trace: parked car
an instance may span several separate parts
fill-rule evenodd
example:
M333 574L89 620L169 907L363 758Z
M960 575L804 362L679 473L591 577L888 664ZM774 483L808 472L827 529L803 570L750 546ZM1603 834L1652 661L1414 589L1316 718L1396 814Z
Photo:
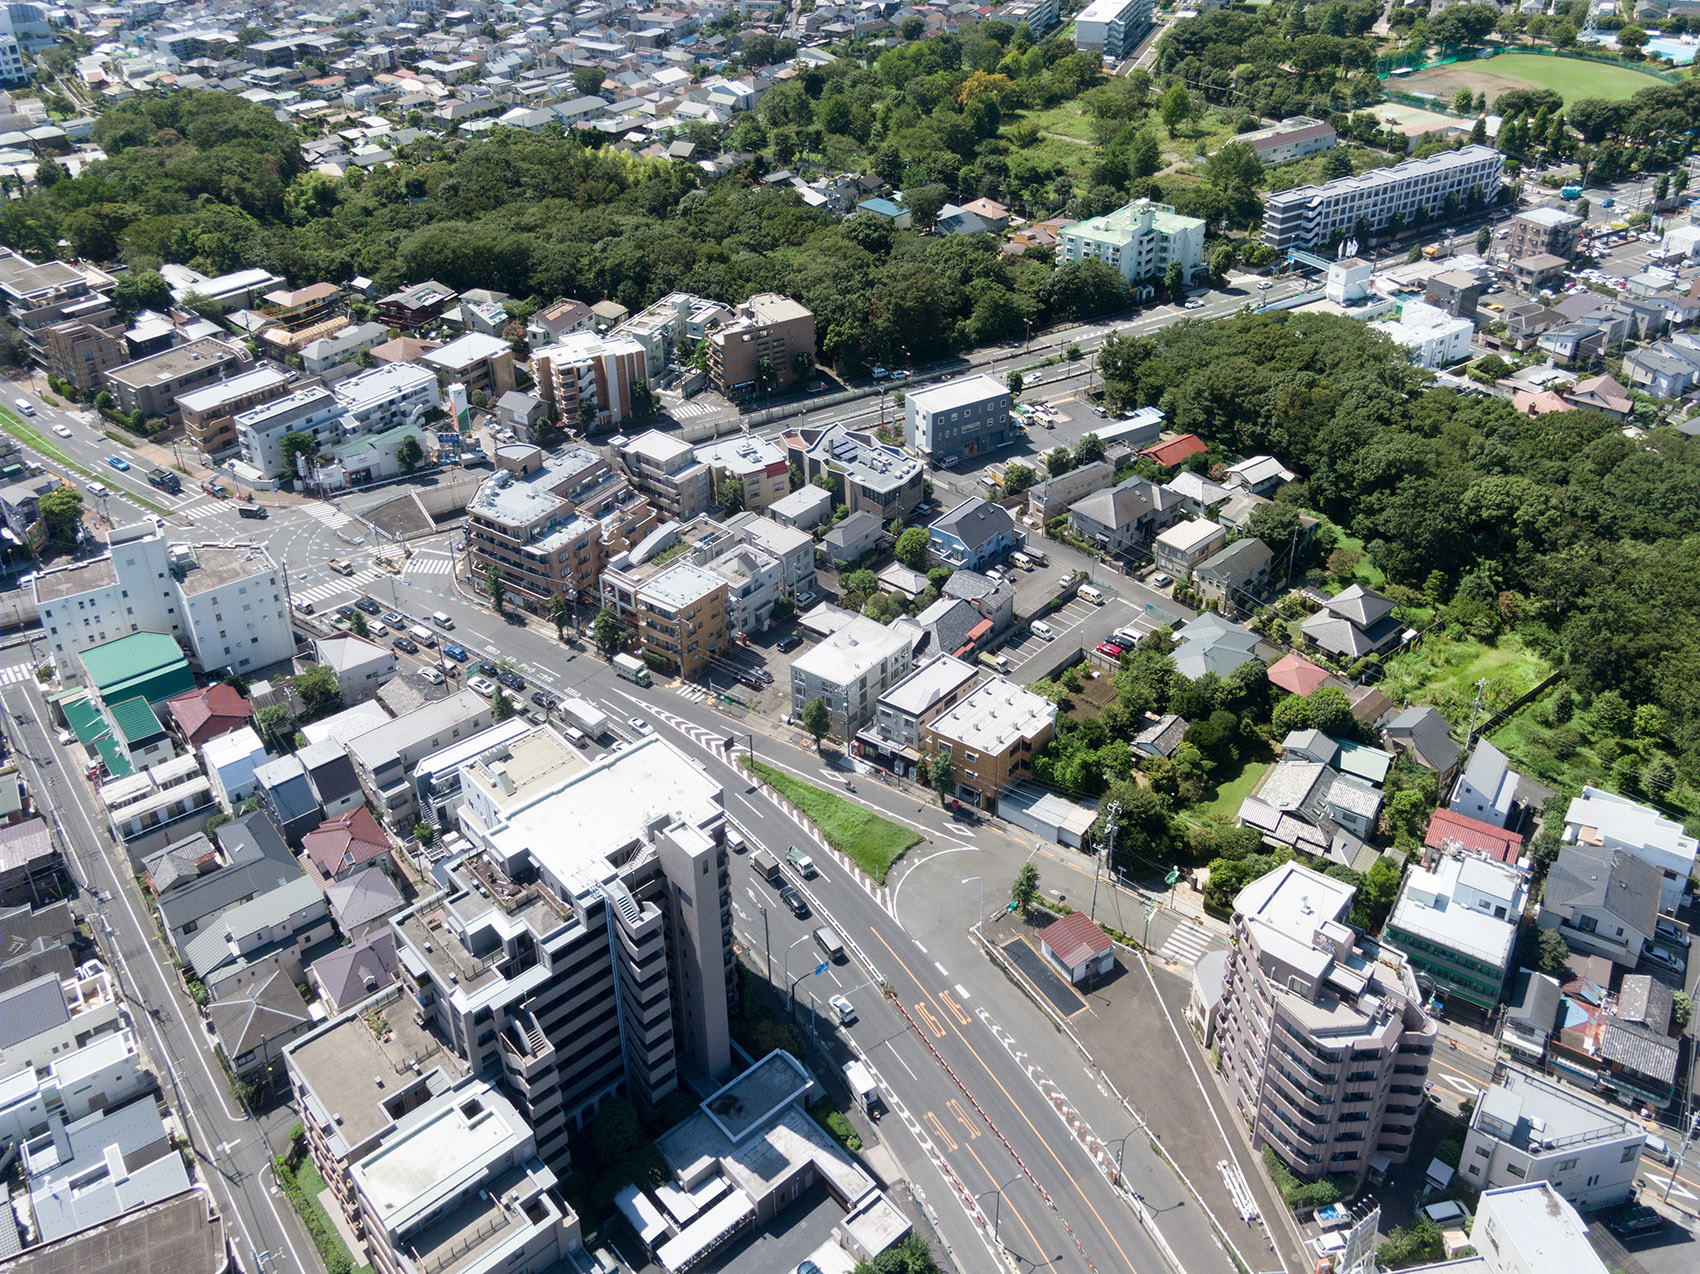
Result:
M760 690L766 688L764 683L755 673L745 672L740 672L737 678L739 682L753 689Z
M496 665L488 660L479 660L473 665L476 672L486 677L493 678L497 676L499 671Z
M1645 950L1644 954L1651 961L1681 975L1686 972L1686 959L1673 951L1654 945L1649 945Z
M384 623L393 628L405 627L407 621L405 616L394 610L383 611L381 617Z
M781 888L779 892L781 900L785 903L797 918L807 918L810 910L795 886L786 885Z
M1106 641L1099 643L1096 648L1097 652L1111 659L1120 659L1124 652L1122 647L1112 642Z
M361 597L353 603L355 608L368 615L379 615L382 608L378 603L369 597Z
M492 698L497 690L496 684L485 677L476 675L469 678L467 682L467 687L482 696L488 698Z
M298 601L293 603L294 609L304 615L313 615L316 611L314 604L309 601Z
M97 498L103 499L107 497L111 494L109 489L101 483L97 482L89 482L86 488L89 494Z
M1205 304L1204 300L1197 298L1192 298L1185 302L1184 308L1188 310L1203 308Z
M1152 577L1151 583L1154 587L1161 588L1167 587L1174 583L1174 579L1170 574L1163 572L1159 572Z
M791 633L780 639L775 648L782 653L787 653L798 648L802 643L802 637L795 633Z
M555 697L540 690L531 694L530 698L531 702L547 711L553 711L557 704Z
M504 670L499 672L496 679L498 683L516 692L523 692L527 685L520 676L510 670Z
M1655 937L1657 941L1673 948L1688 948L1691 943L1691 934L1675 920L1661 917L1657 920Z
M419 647L412 639L404 635L399 635L392 640L392 647L407 654L414 654L418 652Z
M846 1026L853 1025L859 1020L855 1009L851 1002L844 995L833 995L829 1001L841 1025Z
M448 658L460 663L466 663L469 658L468 652L461 646L454 644L446 644L443 648L443 654Z
M446 660L438 659L435 664L436 669L449 679L458 680L460 676L460 670L457 665Z
M434 666L427 665L420 670L420 675L429 683L435 685L442 685L445 681L443 674Z
M356 613L354 609L351 605L344 604L337 607L334 613L340 618L345 620L352 621Z

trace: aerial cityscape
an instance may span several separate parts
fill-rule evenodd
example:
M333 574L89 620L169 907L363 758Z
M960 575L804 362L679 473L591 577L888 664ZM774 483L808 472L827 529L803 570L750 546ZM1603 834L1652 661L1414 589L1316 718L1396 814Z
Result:
M379 4L0 1L0 1270L59 1274L1693 1274L1700 1201L1693 932L1700 867L1700 0L679 0L416 0Z

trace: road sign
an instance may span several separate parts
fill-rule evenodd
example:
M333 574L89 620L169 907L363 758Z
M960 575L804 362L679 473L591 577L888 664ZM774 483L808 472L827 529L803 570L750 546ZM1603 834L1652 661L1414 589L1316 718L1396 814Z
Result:
M1017 912L1019 905L1017 902L1012 900L1007 907L1007 911L1012 914Z
M829 962L823 961L816 966L813 972L813 976L819 976L828 970L829 966Z
M1165 884L1172 885L1176 883L1179 874L1177 868L1171 868L1165 877Z

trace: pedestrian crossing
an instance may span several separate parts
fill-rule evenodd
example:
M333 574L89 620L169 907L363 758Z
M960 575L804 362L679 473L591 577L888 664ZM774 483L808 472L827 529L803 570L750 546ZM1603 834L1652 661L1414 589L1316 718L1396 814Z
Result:
M448 575L453 573L455 565L453 559L419 557L410 561L403 570L407 576L427 575Z
M667 414L678 420L714 413L720 410L719 406L706 403L680 402L669 408Z
M192 522L211 516L225 507L215 500L205 500L183 507L179 507L173 510L174 515L188 520Z
M0 668L0 686L16 684L30 680L34 674L34 666L19 664Z
M364 590L364 586L384 577L384 573L374 569L366 569L357 572L354 576L330 580L324 583L303 588L291 588L291 599L293 603L311 602L315 603L346 595L357 595Z
M699 703L706 699L709 692L702 686L691 683L682 683L674 687L675 692L690 701Z
M1208 932L1193 925L1183 923L1178 925L1158 952L1161 957L1180 965L1191 967L1211 946L1211 936Z
M330 504L310 504L304 507L307 514L326 525L328 529L335 530L355 520L351 515L343 512Z

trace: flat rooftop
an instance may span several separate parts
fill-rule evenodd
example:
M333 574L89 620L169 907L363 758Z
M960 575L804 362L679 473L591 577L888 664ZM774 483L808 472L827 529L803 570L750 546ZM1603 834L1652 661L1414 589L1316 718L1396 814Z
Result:
M479 333L468 333L423 356L423 362L447 369L461 369L510 351L509 343L497 337Z
M680 562L668 567L657 574L638 590L638 600L674 610L691 605L717 590L727 587L725 580L701 568L686 562Z
M793 662L792 668L828 682L842 684L853 680L909 643L909 638L903 633L860 616L856 617Z
M435 375L430 369L411 363L402 362L385 364L339 382L334 391L337 399L352 411L372 407L417 389L428 383L435 384Z
M13 1274L160 1274L222 1274L230 1268L224 1228L208 1193L202 1188L193 1188L159 1203L126 1214L54 1242L38 1246L10 1258L7 1267Z
M698 459L713 466L741 475L758 472L765 472L773 465L786 466L785 451L772 441L751 435L731 438L695 447L695 454Z
M194 549L196 567L183 573L180 587L183 593L192 596L278 569L263 546L201 545Z
M503 733L510 723L504 721L459 745L468 752L473 763L463 767L463 774L473 776L493 795L500 793L497 804L505 812L523 807L555 788L564 780L589 768L590 761L553 729L544 725L504 739ZM499 746L503 756L478 759Z
M802 1098L814 1084L808 1073L790 1054L776 1049L700 1103L703 1110L728 1138L735 1142L741 1141L752 1129L765 1123L784 1107Z
M910 715L918 715L980 673L976 668L950 655L940 655L918 667L880 696L880 704Z
M50 602L69 596L74 596L117 584L116 570L109 555L92 560L40 573L35 577L34 586L38 602Z
M133 387L139 387L170 382L193 371L219 363L234 361L238 358L236 350L222 341L208 336L110 370L106 373L109 378Z
M216 408L220 405L248 394L286 383L289 377L271 366L263 366L204 388L193 390L178 397L179 407L185 411L200 412Z
M441 1103L441 1108L414 1125L402 1128L350 1169L356 1183L392 1234L408 1230L445 1202L461 1194L487 1175L500 1160L519 1151L530 1138L530 1132L509 1102L484 1084Z
M1008 387L984 373L944 383L907 394L907 400L921 410L934 412L978 405L1001 397L1007 401L1011 397Z
M1541 1140L1559 1150L1567 1140L1642 1134L1645 1130L1621 1108L1616 1110L1576 1089L1516 1070L1508 1070L1499 1082L1485 1090L1475 1122L1491 1117L1514 1127L1511 1143L1526 1151L1536 1130Z
M1000 754L1021 739L1034 737L1055 721L1057 705L1003 678L992 678L931 723L931 729L937 734L972 748Z

